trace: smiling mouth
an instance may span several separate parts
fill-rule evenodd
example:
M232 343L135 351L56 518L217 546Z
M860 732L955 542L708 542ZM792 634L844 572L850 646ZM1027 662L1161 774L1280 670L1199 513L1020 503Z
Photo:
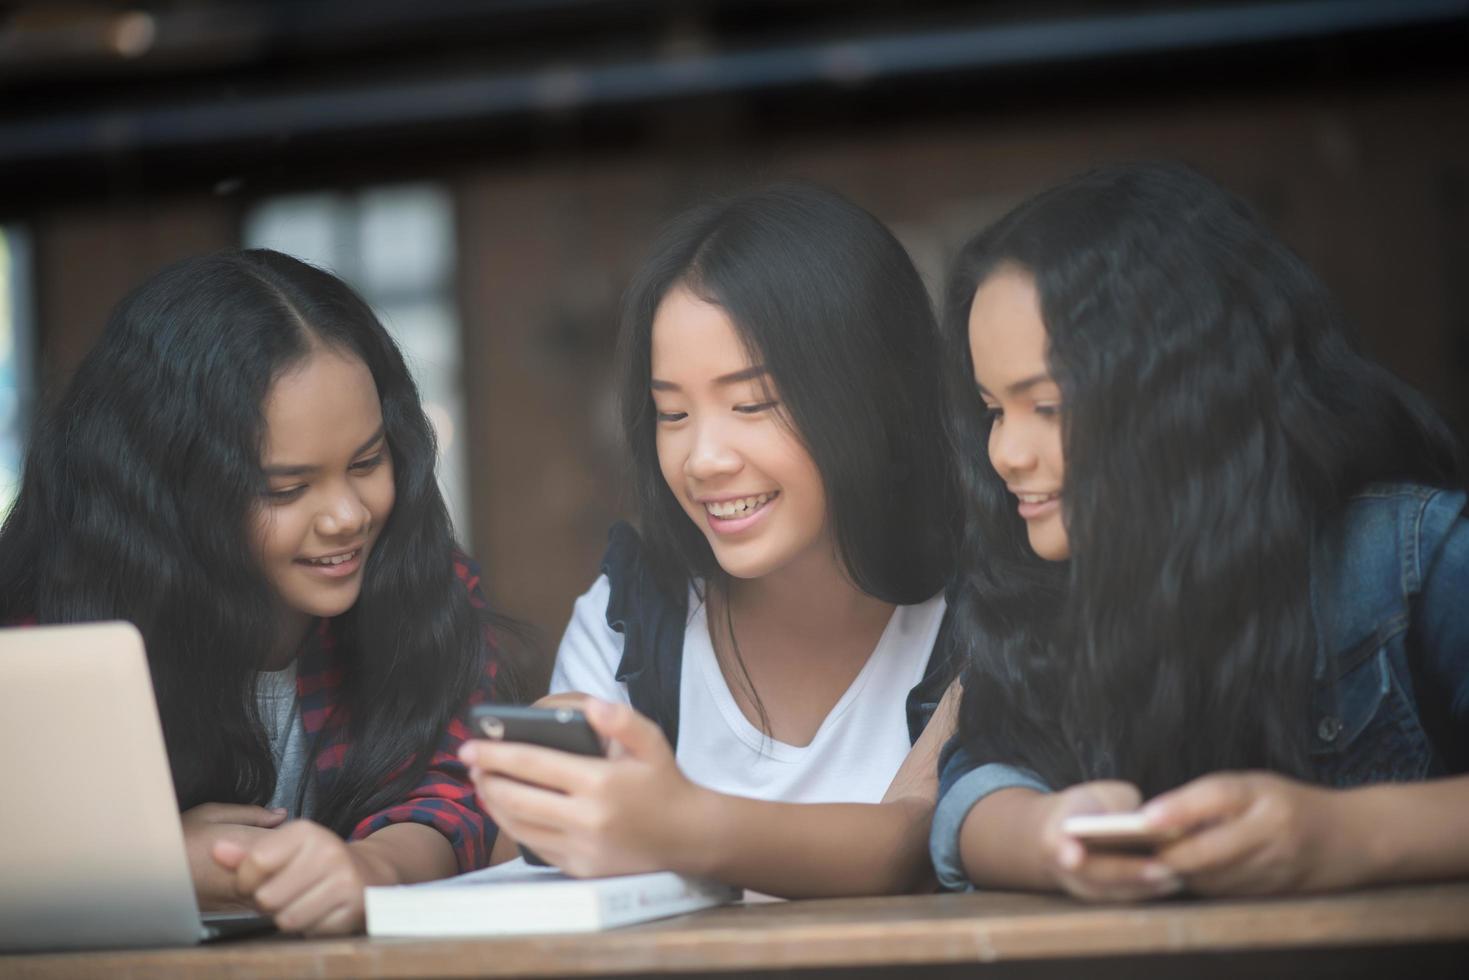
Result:
M1058 498L1060 492L1042 493L1017 493L1014 494L1020 502L1024 504L1042 504Z
M360 548L347 553L323 558L305 558L299 559L302 563L316 567L332 567L346 563L360 556L361 552Z
M751 515L779 495L779 490L731 500L712 502L705 502L703 506L710 516L721 519L735 519Z

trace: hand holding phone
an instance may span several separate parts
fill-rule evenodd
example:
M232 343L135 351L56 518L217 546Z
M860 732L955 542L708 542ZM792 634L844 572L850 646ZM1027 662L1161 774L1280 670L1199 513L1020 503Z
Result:
M542 707L481 704L470 708L471 725L475 733L492 740L525 743L586 756L601 756L605 754L602 742L580 710L564 707ZM528 864L545 866L546 862L532 851L522 845L519 850Z
M1063 833L1076 839L1090 850L1120 852L1138 854L1151 854L1179 838L1182 834L1178 829L1155 829L1140 811L1072 815L1062 820L1061 829Z

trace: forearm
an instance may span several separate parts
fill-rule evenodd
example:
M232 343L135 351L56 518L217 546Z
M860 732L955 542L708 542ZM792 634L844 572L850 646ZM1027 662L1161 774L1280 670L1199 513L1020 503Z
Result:
M920 797L906 797L876 804L808 804L771 802L721 794L701 789L697 794L674 870L711 877L767 894L790 898L904 893L927 881L927 834L933 803Z
M359 841L350 842L348 846L361 870L366 885L405 884L448 877L457 873L458 868L453 849L447 838L430 826L409 822L390 824Z
M1041 847L1040 829L1044 819L1042 811L1050 797L1033 789L1016 787L998 790L986 796L971 808L960 829L960 856L965 873L974 884L1000 889L1055 890L1058 886Z
M1466 816L1469 812L1469 777L1458 777L1415 784L1385 783L1342 791L1342 819L1351 830L1348 839L1358 842L1361 866L1358 885L1469 876L1469 835L1465 834Z

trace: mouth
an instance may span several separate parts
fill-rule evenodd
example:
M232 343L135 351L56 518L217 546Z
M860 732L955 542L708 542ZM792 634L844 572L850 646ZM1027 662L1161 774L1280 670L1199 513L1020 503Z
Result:
M705 501L703 505L710 516L722 519L732 519L748 516L763 507L771 500L778 496L779 490L755 495L719 501Z
M335 577L350 575L360 567L364 549L360 546L354 549L323 556L296 558L296 563L314 572Z
M1012 493L1017 498L1019 516L1024 520L1034 520L1048 516L1059 508L1059 503L1061 495L1059 491L1046 493L1028 492L1019 492L1012 489Z
M715 501L707 500L702 502L710 528L719 533L727 534L742 531L754 524L766 513L769 505L779 498L779 490L752 495Z

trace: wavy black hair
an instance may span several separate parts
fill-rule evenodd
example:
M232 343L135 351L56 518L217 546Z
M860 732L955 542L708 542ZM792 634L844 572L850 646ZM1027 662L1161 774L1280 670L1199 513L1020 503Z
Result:
M854 584L867 594L895 604L918 603L938 593L953 572L959 525L958 484L942 442L943 411L939 385L940 341L928 293L907 254L895 237L871 214L830 190L788 181L693 208L666 226L625 295L619 348L621 417L631 458L640 528L654 573L671 595L682 596L696 578L720 588L726 580L704 535L689 519L660 473L656 445L656 413L650 390L652 326L659 304L680 286L727 312L752 360L765 366L786 415L822 477L837 554Z
M348 651L342 694L350 741L341 772L318 802L312 818L345 836L362 817L398 799L420 779L442 732L484 675L485 631L500 619L473 608L452 567L456 541L433 473L437 448L413 382L394 343L365 302L329 273L272 250L247 250L186 259L158 273L122 301L54 409L42 418L29 448L20 493L0 535L0 623L32 617L45 624L125 618L138 626L145 640L180 808L210 801L264 803L271 797L277 776L256 706L253 680L277 644L274 594L250 546L250 519L266 486L261 464L265 430L261 406L273 382L321 345L350 353L365 362L377 387L396 488L396 501L368 559L359 600L337 620L339 650Z
M1466 471L1453 435L1420 395L1362 354L1319 280L1242 202L1194 171L1175 165L1128 165L1096 170L1032 198L965 245L955 262L945 296L944 333L949 346L950 436L966 493L967 521L954 616L967 654L960 737L976 758L1025 766L1056 787L1096 778L1128 778L1149 796L1211 771L1255 766L1305 776L1309 690L1317 637L1310 604L1311 544L1330 527L1348 496L1373 481L1398 479L1458 487ZM1013 501L985 454L990 422L978 401L968 340L969 312L979 285L1004 266L1033 275L1047 332L1049 370L1062 391L1065 474L1062 504L1071 558L1054 564L1034 555Z

